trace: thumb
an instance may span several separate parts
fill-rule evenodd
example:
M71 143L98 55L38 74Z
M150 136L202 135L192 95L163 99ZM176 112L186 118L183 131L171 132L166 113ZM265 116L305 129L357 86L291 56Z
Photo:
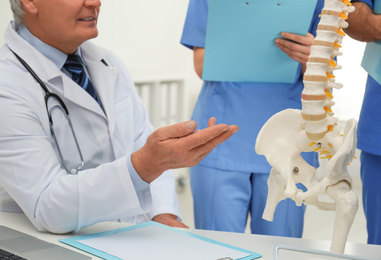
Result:
M190 121L187 121L168 126L160 128L160 138L159 138L161 141L173 138L177 138L181 137L186 136L194 132L197 126L196 122L192 120L188 120Z

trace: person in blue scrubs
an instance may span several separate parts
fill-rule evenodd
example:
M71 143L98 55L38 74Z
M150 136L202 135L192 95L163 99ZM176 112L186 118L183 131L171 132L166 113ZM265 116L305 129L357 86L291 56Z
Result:
M381 191L380 187L381 183L381 90L381 84L369 75L368 76L364 97L358 125L358 129L357 133L358 139L357 146L361 151L361 175L363 191L363 202L364 210L367 222L368 239L368 243L381 245ZM348 35L357 40L368 42L381 40L381 34L379 30L381 22L381 15L373 13L374 0L363 0L356 2L352 2L356 10L348 16L349 27L345 31Z
M308 34L304 36L288 33L281 33L282 39L276 40L275 44L291 57L300 63L294 83L290 84L245 82L219 82L205 81L194 109L192 118L202 127L206 127L203 120L212 116L227 123L239 125L240 130L234 137L222 144L201 161L198 166L191 168L191 185L194 203L195 226L199 229L239 232L244 232L249 215L251 219L251 232L257 234L297 237L302 237L305 207L297 207L293 200L288 199L278 203L273 222L265 221L262 217L267 197L267 181L271 168L264 156L259 156L255 151L255 143L258 132L270 117L279 111L289 108L301 109L301 93L303 89L303 73L317 27L319 16L324 4L323 0L318 0ZM189 6L182 36L181 43L194 51L196 73L201 77L206 33L209 0L190 0ZM308 162L316 167L318 163L317 155L313 154L307 154Z

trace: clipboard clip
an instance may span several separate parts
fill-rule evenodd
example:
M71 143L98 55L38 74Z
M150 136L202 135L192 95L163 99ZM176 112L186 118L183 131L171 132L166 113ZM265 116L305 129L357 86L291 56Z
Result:
M248 1L245 2L247 6L248 5L251 3ZM278 1L277 6L280 6L282 4L279 2ZM218 260L219 260L219 259L218 258Z

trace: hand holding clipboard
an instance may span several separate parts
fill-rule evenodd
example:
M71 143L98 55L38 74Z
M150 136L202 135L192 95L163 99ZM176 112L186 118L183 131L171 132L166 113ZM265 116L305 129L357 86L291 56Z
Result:
M311 0L210 0L206 40L203 76L203 80L220 81L249 82L271 82L290 83L294 82L298 66L298 62L292 59L274 44L274 40L281 37L280 32L288 32L303 35L307 34L310 25L317 1Z

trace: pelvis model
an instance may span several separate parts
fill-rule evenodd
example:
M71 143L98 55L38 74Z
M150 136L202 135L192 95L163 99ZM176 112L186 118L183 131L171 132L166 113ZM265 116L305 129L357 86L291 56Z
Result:
M258 135L255 148L257 153L265 156L272 168L268 182L268 194L266 206L263 215L264 219L271 221L278 202L286 198L292 198L297 205L306 204L314 205L323 210L335 210L336 214L331 249L335 253L343 253L348 235L358 208L358 199L356 194L352 189L352 181L346 167L354 157L356 145L356 121L352 119L347 121L345 129L341 132L331 108L334 104L332 100L332 89L342 89L342 84L335 82L333 71L341 68L334 60L335 56L341 55L339 50L344 34L342 29L348 26L346 20L349 13L353 12L354 8L348 0L325 0L324 6L311 51L304 76L304 89L302 93L302 110L292 109L283 110L270 118L265 124ZM326 174L322 180L317 180L315 173L315 168L302 159L301 152L318 152L321 157L328 159ZM327 194L334 201L326 202L319 200L319 194ZM307 188L307 192L297 189L296 183L301 183Z

